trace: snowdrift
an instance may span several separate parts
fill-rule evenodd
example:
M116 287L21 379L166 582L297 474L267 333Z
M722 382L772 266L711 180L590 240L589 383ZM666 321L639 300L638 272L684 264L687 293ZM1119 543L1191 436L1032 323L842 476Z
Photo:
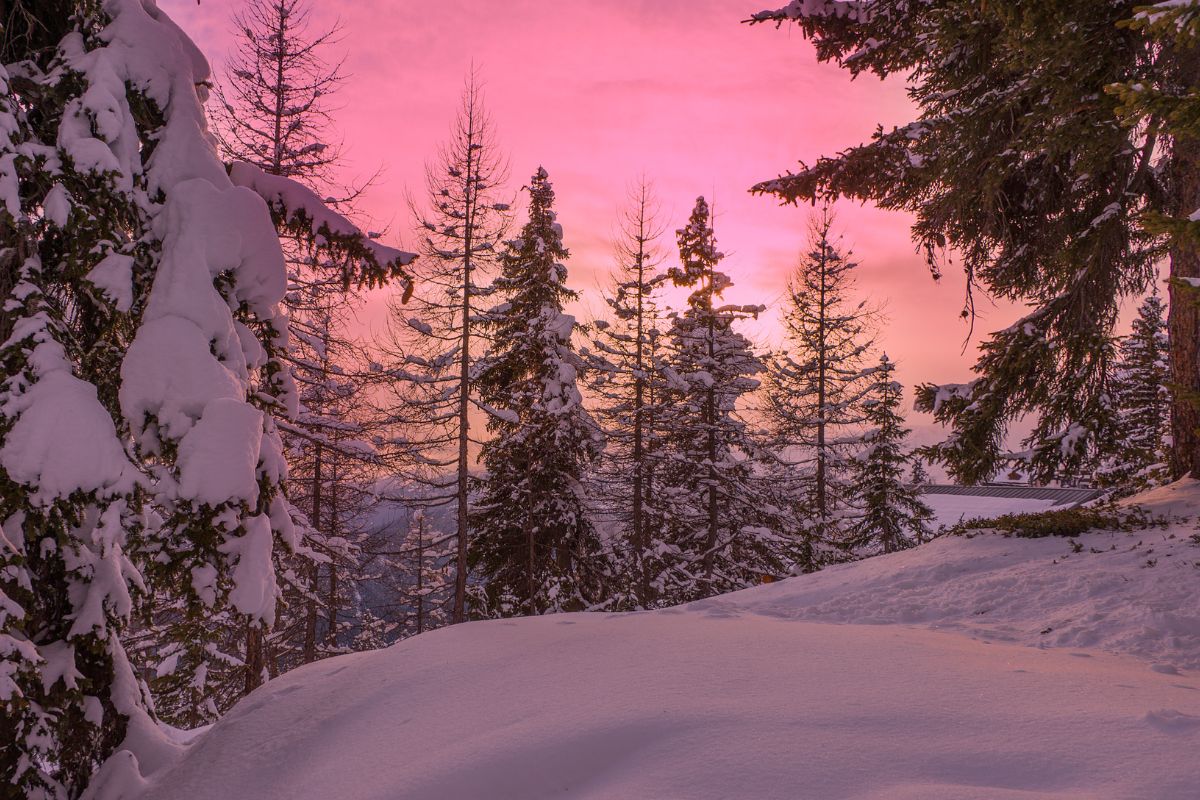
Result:
M1066 539L945 538L920 548L674 609L625 615L576 614L469 624L425 634L385 650L336 658L290 673L255 692L192 744L176 767L152 781L146 797L155 800L327 800L606 798L859 798L941 800L1028 798L1144 798L1194 800L1200 793L1200 568L1193 523L1179 522L1166 530L1087 534L1078 553ZM1151 498L1161 513L1176 513L1193 499L1176 488Z

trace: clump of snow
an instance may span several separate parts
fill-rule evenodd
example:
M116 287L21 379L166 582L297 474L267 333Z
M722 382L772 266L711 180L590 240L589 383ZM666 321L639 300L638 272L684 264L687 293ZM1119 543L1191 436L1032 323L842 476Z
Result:
M179 764L150 784L145 800L203 800L245 795L269 800L475 798L850 798L886 800L995 800L1009 797L1194 799L1200 768L1195 752L1200 716L1200 617L1194 604L1200 549L1189 540L1194 523L1178 521L1169 529L1079 537L1030 540L988 535L943 538L921 547L681 607L633 614L567 614L459 625L414 637L386 650L337 657L289 673L253 693L192 744ZM1186 486L1162 493L1182 507Z

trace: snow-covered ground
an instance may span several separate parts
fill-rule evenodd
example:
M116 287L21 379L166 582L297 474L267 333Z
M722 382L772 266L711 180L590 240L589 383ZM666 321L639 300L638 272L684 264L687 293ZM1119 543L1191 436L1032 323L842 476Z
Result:
M1066 539L944 538L919 548L674 609L626 615L579 614L468 624L415 637L389 649L331 659L290 673L255 692L191 745L175 768L151 782L151 800L261 799L326 800L609 798L863 798L927 800L1066 798L1196 799L1200 792L1200 548L1191 541L1196 523L1178 519L1168 530L1086 534L1077 553ZM1177 514L1200 507L1200 485L1189 483L1143 497L1156 513Z

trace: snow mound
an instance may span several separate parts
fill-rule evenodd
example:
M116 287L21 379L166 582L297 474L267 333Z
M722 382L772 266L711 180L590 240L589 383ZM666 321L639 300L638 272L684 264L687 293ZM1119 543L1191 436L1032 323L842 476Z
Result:
M691 606L701 614L756 615L839 623L915 625L963 633L983 640L1044 647L1089 648L1166 662L1185 669L1200 669L1200 549L1190 537L1198 531L1194 525L1179 522L1164 529L1154 528L1128 533L1093 533L1074 538L1019 539L987 533L971 538L947 536L915 549L826 569L816 574L706 600Z
M1171 530L1083 536L1079 553L1064 539L946 538L923 547L678 608L635 614L570 614L460 625L415 637L388 649L330 659L287 674L256 691L191 744L181 762L150 785L149 800L221 800L232 797L298 800L617 798L827 798L937 800L1146 797L1194 800L1200 781L1200 673L1200 619L1194 601L1200 554L1181 523Z

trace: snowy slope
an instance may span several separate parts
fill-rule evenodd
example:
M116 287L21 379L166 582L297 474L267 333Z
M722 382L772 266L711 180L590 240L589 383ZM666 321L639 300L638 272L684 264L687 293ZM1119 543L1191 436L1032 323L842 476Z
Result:
M1193 800L1200 795L1200 569L1193 522L1178 522L1168 531L1087 535L1079 554L1064 539L948 538L920 548L675 609L628 615L577 614L463 625L426 634L385 650L331 659L288 674L257 691L193 744L176 768L151 783L150 800L223 800L227 798L385 800L436 798L877 798L881 799L1142 798ZM1196 486L1157 495L1158 509L1168 514L1195 507Z

